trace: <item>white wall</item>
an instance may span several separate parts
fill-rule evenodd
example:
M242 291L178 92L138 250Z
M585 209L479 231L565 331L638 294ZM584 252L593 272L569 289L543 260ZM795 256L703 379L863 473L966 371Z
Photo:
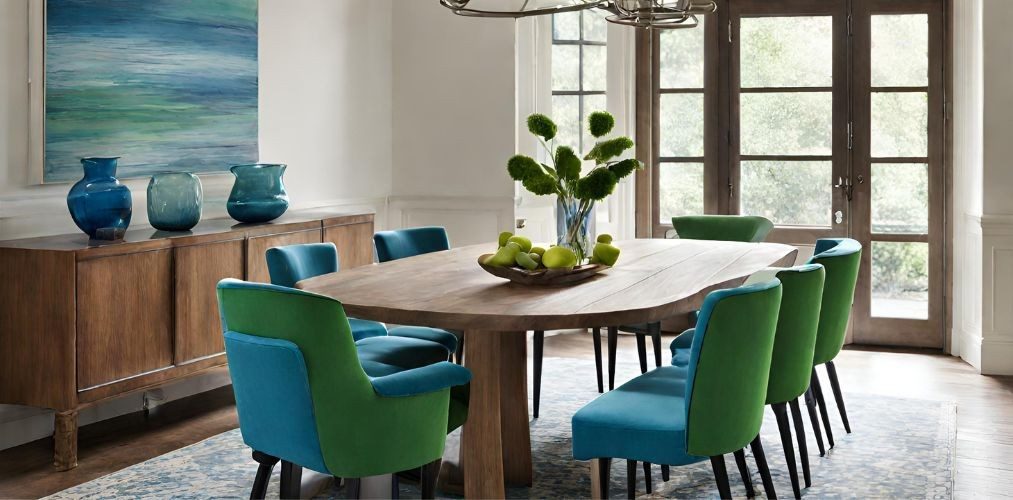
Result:
M378 226L383 226L386 198L391 191L392 149L391 0L260 0L260 148L262 160L289 163L286 180L293 208L329 205L365 206L378 211ZM1 0L0 5L0 239L77 231L66 211L65 197L70 184L32 185L28 162L28 0ZM46 436L52 432L52 417L35 410L0 405L0 449ZM231 175L204 176L206 217L225 216L224 204L231 186ZM138 394L82 412L81 421L85 423L140 409L142 396ZM165 388L166 399L173 399L222 385L226 379L207 377ZM133 226L145 225L145 179L126 181L132 190L135 204Z
M499 232L513 228L514 185L505 170L506 161L514 154L516 141L515 52L515 23L507 19L478 19L455 16L435 1L399 0L393 14L393 188L389 209L389 226L396 227L436 224L447 226L452 244L461 245L493 240Z

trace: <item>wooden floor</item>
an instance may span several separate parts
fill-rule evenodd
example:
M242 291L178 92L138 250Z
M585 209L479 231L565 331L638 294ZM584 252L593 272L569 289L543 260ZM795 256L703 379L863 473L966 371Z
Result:
M844 391L913 398L955 401L958 405L958 423L955 494L959 498L1013 496L1013 378L980 376L968 365L953 357L936 354L848 349L837 360ZM69 472L54 472L51 467L51 442L47 439L0 452L0 498L27 498L44 496L109 473L234 428L237 424L230 388L227 387L157 407L155 414L146 417L140 412L84 427L81 431L79 467ZM546 337L546 356L592 358L589 334L570 333ZM622 337L619 346L619 357L634 360L637 352L632 337Z

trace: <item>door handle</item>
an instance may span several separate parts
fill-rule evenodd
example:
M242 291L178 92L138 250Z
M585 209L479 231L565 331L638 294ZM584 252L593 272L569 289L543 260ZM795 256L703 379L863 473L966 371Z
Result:
M838 177L838 182L832 187L842 189L846 198L849 202L852 201L853 194L853 190L854 186L851 182L849 177Z

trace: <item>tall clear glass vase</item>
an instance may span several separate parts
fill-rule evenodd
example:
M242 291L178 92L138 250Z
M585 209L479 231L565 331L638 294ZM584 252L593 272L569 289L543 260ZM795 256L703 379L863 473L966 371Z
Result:
M577 255L578 265L584 264L590 256L591 248L591 240L595 232L594 221L594 204L592 203L589 209L583 216L579 213L581 201L573 198L558 197L556 209L557 245L569 248Z

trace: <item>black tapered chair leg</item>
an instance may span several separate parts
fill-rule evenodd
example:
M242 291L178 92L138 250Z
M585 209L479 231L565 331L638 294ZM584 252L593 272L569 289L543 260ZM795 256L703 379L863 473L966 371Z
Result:
M595 364L596 372L598 393L604 393L602 360L601 343L601 327L596 327L592 329L594 353L595 353Z
M296 499L300 498L301 492L301 483L302 467L291 462L282 460L281 465L280 492L280 498L285 499Z
M640 364L641 374L646 373L647 369L646 346L645 333L641 332L635 334L637 346L638 353L638 357Z
M772 478L767 463L759 434L750 444L751 449L763 482L765 492L767 499L776 499L776 493L774 488Z
M259 464L258 469L250 495L251 500L264 499L265 497L273 470L279 459L258 451L253 451L252 455L254 460Z
M611 458L600 458L598 461L598 476L599 482L598 486L603 499L607 499L609 497L611 465Z
M801 412L798 400L797 398L789 402L796 438L798 445L800 459L803 472L804 484L807 488L812 486L806 438Z
M713 471L721 499L732 499L732 497L723 454L722 455L710 457Z
M442 461L440 458L421 467L420 476L420 483L421 497L428 500L435 498L437 481Z
M827 440L828 448L832 449L835 445L832 430L830 426L828 411L825 398L821 387L819 378L814 366L812 373L810 386L812 390L819 408L820 414Z
M786 461L788 467L793 493L796 499L801 497L796 460L794 454L794 446L792 440L790 424L785 403L771 404L771 406L775 414Z
M391 491L390 498L393 500L398 500L400 492L400 486L397 474L391 474Z
M669 481L670 477L670 466L668 465L661 465L662 480L665 482Z
M755 497L755 492L752 484L749 469L745 457L744 451L741 448L733 453L740 476L744 484L748 498L752 498Z
M633 460L627 460L627 498L631 500L635 499L636 493L635 485L636 487L637 467L637 461Z
M819 453L821 457L825 456L825 448L816 411L816 402L810 385L805 394L805 402L818 447Z
M651 335L654 350L656 367L660 367L662 363L661 327L661 322L649 323L649 331Z
M616 356L618 337L618 327L607 327L608 360L609 390L613 390L615 378Z
M543 357L544 337L544 331L534 331L533 344L533 366L534 376L533 399L533 418L539 418L540 390L542 374Z
M643 462L643 471L645 476L646 492L649 494L653 492L652 484L651 463L647 462Z
M835 400L845 428L846 432L850 434L852 432L850 426L837 373L835 365L833 361L830 361L825 364L833 393L834 393Z
M357 478L347 478L346 481L345 492L346 498L351 499L359 499L361 490L361 479Z

